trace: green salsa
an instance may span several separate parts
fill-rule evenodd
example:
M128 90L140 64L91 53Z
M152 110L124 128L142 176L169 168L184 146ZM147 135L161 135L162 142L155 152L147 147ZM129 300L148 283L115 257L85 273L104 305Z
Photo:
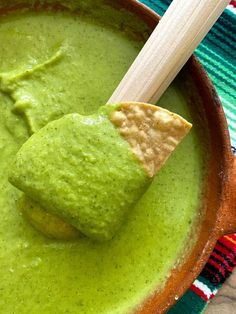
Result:
M0 209L1 213L0 228L0 312L3 308L5 313L30 314L47 313L112 314L126 314L138 305L158 287L162 287L172 268L176 266L181 257L188 253L187 241L193 244L195 239L189 240L188 236L193 228L199 212L205 161L197 129L193 129L158 174L147 191L130 213L121 229L111 241L102 243L94 242L84 237L68 242L47 239L32 227L18 210L17 203L23 194L8 182L11 166L17 152L31 134L39 130L49 122L71 113L83 115L94 114L108 99L142 46L144 41L133 30L135 25L146 33L145 27L136 18L121 11L105 6L91 14L84 3L84 9L77 14L64 11L20 11L0 17L0 168L2 174L0 178ZM193 123L190 110L184 97L177 85L173 84L161 99L159 105L180 114ZM126 25L128 19L130 24Z
M110 240L116 233L126 218L128 212L139 200L151 181L141 163L132 152L130 146L120 135L117 129L109 119L110 113L116 109L117 105L108 105L100 108L98 114L83 116L77 113L69 114L48 124L29 139L22 147L18 153L10 174L10 182L20 189L37 202L46 210L61 217L91 239L98 240Z

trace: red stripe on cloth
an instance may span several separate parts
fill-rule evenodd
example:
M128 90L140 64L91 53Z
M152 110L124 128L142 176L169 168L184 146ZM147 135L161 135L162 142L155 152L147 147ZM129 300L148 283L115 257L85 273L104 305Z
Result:
M228 267L232 267L236 266L236 256L231 252L226 255L224 254L223 253L224 248L219 245L217 245L214 250L214 253L221 257L227 264L228 265L230 266ZM226 252L228 251L226 250L225 250ZM221 249L218 249L219 248Z
M226 237L222 237L220 240L220 242L221 242L227 247L231 250L232 250L232 251L236 256L236 244L235 244Z
M201 289L200 289L193 284L192 284L190 288L191 290L206 302L209 300L208 298Z
M231 3L230 4L234 6L235 8L236 6L236 1L234 0L233 0L229 2Z
M215 267L222 276L225 277L226 273L225 275L225 268L221 265L218 263L214 261L210 258L208 261L208 263Z
M213 251L211 255L212 256L214 256L218 261L219 259L219 263L224 264L228 271L232 272L233 268L233 267L228 264L228 261L214 251Z
M229 235L227 236L236 242L236 234L231 234ZM236 243L235 242L235 244L236 244Z
M208 279L211 283L216 284L222 284L229 276L232 272L235 264L236 267L236 234L232 234L227 236L222 237L217 243L214 250L211 255L207 263L201 273L202 276Z
M220 273L210 269L207 265L204 267L204 271L208 273L211 277L209 278L208 276L208 280L211 280L209 281L216 285L220 284L224 282L226 278L221 275Z
M229 249L224 248L220 243L221 242L217 242L216 246L215 247L217 250L221 252L225 255L229 257L231 262L233 262L234 257L231 250Z

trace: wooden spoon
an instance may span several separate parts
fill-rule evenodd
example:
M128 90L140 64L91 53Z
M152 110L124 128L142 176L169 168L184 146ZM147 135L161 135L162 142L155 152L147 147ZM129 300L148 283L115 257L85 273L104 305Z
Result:
M211 28L229 2L229 0L173 0L165 14L153 32L138 56L107 103L116 103L130 101L148 102L154 104L162 95L173 80L199 44Z
M133 101L154 103L159 99L191 55L195 49L210 29L229 2L228 0L174 0L136 59L107 103L116 103ZM70 238L70 233L74 238L74 231L70 225L67 225L62 221L63 226L61 234L58 230L58 223L60 226L60 221L56 217L56 225L54 216L51 222L49 215L44 217L49 222L51 227L50 234L56 235L56 238ZM35 224L39 225L37 218L33 216L29 219ZM40 229L44 233L48 234L48 230L44 231L44 226L40 225ZM67 233L63 232L66 227ZM44 212L40 212L41 217ZM55 231L53 226L56 226Z

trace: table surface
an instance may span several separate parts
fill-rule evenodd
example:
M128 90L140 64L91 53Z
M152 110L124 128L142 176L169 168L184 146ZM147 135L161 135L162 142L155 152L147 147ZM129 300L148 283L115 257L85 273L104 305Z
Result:
M216 296L212 301L205 312L205 314L236 314L236 268L235 270L231 276L225 283Z

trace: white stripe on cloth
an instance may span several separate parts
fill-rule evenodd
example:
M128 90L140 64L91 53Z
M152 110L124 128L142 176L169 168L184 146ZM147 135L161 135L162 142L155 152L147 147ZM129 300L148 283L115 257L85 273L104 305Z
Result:
M226 9L230 11L235 14L236 14L236 8L232 5L228 5Z
M213 296L211 295L215 295L217 293L217 289L211 290L208 286L197 279L196 279L193 284L193 285L199 289L205 294L209 301L209 299Z

